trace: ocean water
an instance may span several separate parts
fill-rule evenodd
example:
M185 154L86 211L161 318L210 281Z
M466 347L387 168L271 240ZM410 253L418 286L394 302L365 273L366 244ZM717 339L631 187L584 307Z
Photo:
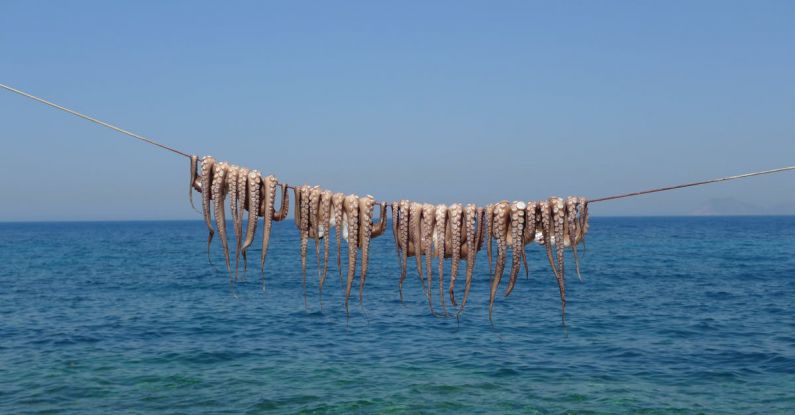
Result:
M584 283L568 272L568 319L562 327L557 285L539 247L529 247L530 279L521 276L513 295L497 299L493 328L487 319L488 275L485 252L480 253L470 302L460 321L430 316L413 266L405 287L405 302L400 304L397 286L399 272L391 232L374 241L363 307L354 301L347 321L333 253L321 311L313 245L308 260L308 308L304 307L296 228L289 222L275 224L263 293L258 270L259 245L253 248L252 268L232 290L226 271L209 265L205 252L206 231L202 222L38 223L0 224L0 413L552 413L782 413L795 413L795 217L729 217L721 218L593 218L582 266ZM218 267L222 262L216 238L212 259Z

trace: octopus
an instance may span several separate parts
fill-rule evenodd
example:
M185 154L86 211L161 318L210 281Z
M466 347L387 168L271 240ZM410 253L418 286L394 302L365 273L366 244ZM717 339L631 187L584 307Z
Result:
M458 306L455 296L454 276L463 257L467 260L464 300L456 316L460 315L468 297L473 275L476 255L482 246L484 222L481 218L484 214L483 210L471 203L464 208L459 203L449 206L413 203L407 200L391 203L393 219L393 230L400 269L400 277L399 288L401 301L403 301L403 286L407 273L407 257L415 257L418 277L428 300L431 313L435 315L432 297L432 267L430 263L432 258L437 258L440 287L440 304L446 312L444 284L444 259L451 258L451 288L447 291L454 306ZM424 254L426 261L424 267L421 260Z
M434 315L431 287L431 256L434 240L440 240L435 234L434 223L437 208L433 205L402 200L392 204L393 220L393 227L400 268L399 291L401 303L403 299L403 286L407 275L408 257L414 257L416 261L417 274L424 294L428 301L430 311ZM422 255L427 255L427 269L423 270ZM427 273L428 279L424 278Z

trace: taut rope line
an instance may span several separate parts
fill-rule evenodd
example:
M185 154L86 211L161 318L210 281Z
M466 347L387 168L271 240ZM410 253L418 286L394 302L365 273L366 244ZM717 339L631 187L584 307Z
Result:
M677 189L745 178L754 176L763 175L795 170L795 165L779 168L756 172L742 174L695 182L656 188L641 191L608 196L589 200L588 203L593 203L606 201ZM137 139L183 156L190 158L189 154L157 142L153 140L97 119L62 106L6 85L0 84L1 87L7 90L42 103L103 126ZM287 187L295 189L292 185Z
M159 143L153 140L105 122L92 117L59 105L25 92L0 83L0 87L10 91L58 109L79 117L114 130L132 137L183 156L190 158L189 154L183 152L168 146Z
M587 203L592 203L605 201L653 193L707 184L738 179L755 176L776 173L786 171L795 170L795 166L789 166L780 168L762 171L730 176L708 180L657 188L641 191L622 194L604 197L591 200Z

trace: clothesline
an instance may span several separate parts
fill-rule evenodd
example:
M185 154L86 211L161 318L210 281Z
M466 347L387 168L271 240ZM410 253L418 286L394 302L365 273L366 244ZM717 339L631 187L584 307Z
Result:
M12 87L0 83L0 87L9 91L39 102L97 124L111 129L136 139L172 152L185 157L190 158L190 154L160 143L154 140L121 128L93 117L81 113ZM675 185L654 188L645 190L590 199L588 203L595 203L631 197L660 192L714 183L739 179L755 176L763 175L795 170L795 165L773 169L730 176ZM289 188L295 190L295 186L285 185Z

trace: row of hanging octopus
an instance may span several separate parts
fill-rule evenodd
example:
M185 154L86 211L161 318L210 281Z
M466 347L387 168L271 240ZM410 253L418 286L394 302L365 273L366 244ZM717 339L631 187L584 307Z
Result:
M288 186L271 175L263 177L258 171L217 161L211 156L202 157L192 156L190 170L190 202L193 207L193 189L201 192L202 212L209 234L207 244L209 254L214 233L218 232L228 273L236 277L241 260L245 270L248 251L254 240L259 217L263 217L260 268L264 272L272 224L287 218L290 205L289 189L293 190L295 224L300 234L300 253L305 303L307 255L310 239L314 244L318 264L320 297L328 272L331 229L335 229L337 267L342 281L342 239L347 243L347 273L343 283L345 290L344 301L346 313L355 278L358 254L361 253L358 293L361 304L367 275L370 240L384 234L387 224L387 207L391 210L393 235L400 266L399 288L401 302L410 256L415 259L417 272L432 315L439 315L434 309L433 258L438 260L438 292L443 314L448 315L445 297L457 308L456 317L462 313L469 297L477 253L486 245L490 274L489 317L491 321L494 302L506 268L506 261L510 250L510 269L504 295L511 295L522 267L528 275L525 246L535 241L544 246L547 258L558 284L564 319L566 303L565 280L565 249L569 247L573 254L578 278L580 274L577 249L588 230L588 203L583 197L551 198L541 201L502 201L482 207L471 204L436 205L402 200L389 203L376 201L373 196L344 195L314 186ZM226 219L227 197L235 244L234 257L230 252ZM465 263L463 295L458 300L455 290L462 259ZM445 292L444 261L451 258L450 282ZM493 243L496 239L496 261L493 261ZM374 209L380 209L378 220L374 219ZM276 206L277 190L280 194L280 206ZM322 265L320 253L321 241L323 248Z

